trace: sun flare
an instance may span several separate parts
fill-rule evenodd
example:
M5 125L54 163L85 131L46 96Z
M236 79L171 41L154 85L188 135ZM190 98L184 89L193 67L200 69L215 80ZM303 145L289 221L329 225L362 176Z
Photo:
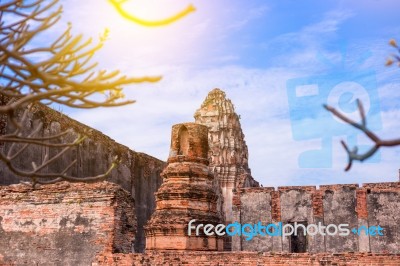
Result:
M120 15L124 18L140 25L151 27L158 26L163 26L174 22L184 17L190 13L196 11L195 7L191 4L190 4L183 10L173 15L163 19L153 20L147 20L139 17L128 11L123 6L123 4L129 2L127 1L108 0L115 8Z

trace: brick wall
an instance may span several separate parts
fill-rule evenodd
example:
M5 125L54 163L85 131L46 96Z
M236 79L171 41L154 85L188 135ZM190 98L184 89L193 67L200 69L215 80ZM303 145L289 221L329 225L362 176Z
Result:
M123 145L116 142L106 135L46 106L38 104L29 115L30 124L37 124L40 120L44 125L39 135L46 136L51 132L52 135L68 129L73 129L74 132L84 134L88 136L81 145L73 148L54 163L45 169L51 172L60 172L68 166L75 158L78 162L67 172L76 177L94 176L104 173L110 165L114 156L118 154L121 158L121 162L111 173L107 180L120 185L124 189L130 192L135 199L138 230L135 246L135 251L143 251L145 246L144 231L143 227L154 211L155 205L155 199L154 194L158 189L162 182L160 174L166 163L146 154L136 152ZM19 156L14 160L14 164L21 167L25 166L30 167L32 161L36 161L42 157L48 147L30 146ZM0 160L0 186L19 183L22 178L15 176ZM10 133L12 129L11 123L0 119L0 134ZM0 149L7 149L9 144L0 145ZM69 135L64 138L70 142L72 136Z
M329 265L334 265L338 266L343 265L400 265L400 255L388 254L354 253L330 254L325 253L315 254L301 253L303 254L286 254L247 252L186 252L182 253L176 252L155 252L143 254L118 254L98 256L96 261L93 265L116 265L120 266L141 265L149 266L166 265L177 265L200 266L205 265L209 266L216 265L220 266L237 265L263 265L278 266L289 265L293 266L308 265L312 266Z
M33 265L90 265L97 253L108 252L127 253L131 251L137 227L131 195L117 185L107 182L91 184L79 183L72 184L63 182L53 185L42 186L36 190L24 185L13 185L5 187L0 187L0 264Z
M242 224L247 223L254 224L261 220L265 224L282 222L283 223L303 222L309 224L316 224L320 223L324 225L333 224L350 224L348 229L381 225L384 229L383 236L368 236L363 232L359 235L351 233L347 236L331 235L307 235L307 251L312 253L327 252L337 253L346 252L400 253L400 182L365 184L360 188L357 184L335 185L325 185L318 188L310 186L279 187L276 192L274 188L246 188L238 190L234 198L235 202L234 217ZM252 240L246 241L244 236L238 237L234 236L232 240L232 246L234 251L244 250L249 251L276 252L292 252L289 237L256 236Z

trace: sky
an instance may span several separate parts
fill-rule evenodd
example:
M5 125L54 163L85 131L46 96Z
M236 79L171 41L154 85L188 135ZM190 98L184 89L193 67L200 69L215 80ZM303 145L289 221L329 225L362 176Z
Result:
M398 181L400 147L381 149L380 153L363 163L356 162L349 172L344 172L348 157L340 144L341 138L353 145L371 145L370 141L360 132L334 119L321 105L328 103L357 120L359 116L354 102L358 97L365 104L369 125L382 139L398 138L400 125L400 69L396 67L385 67L386 58L395 50L387 44L391 38L400 40L399 2L395 0L338 1L292 0L268 1L264 0L228 1L129 0L124 3L125 10L136 16L150 20L171 16L193 4L196 11L168 26L148 28L122 18L107 0L60 0L64 8L62 20L39 41L45 42L55 37L66 28L67 21L72 23L74 33L96 38L107 28L111 31L104 47L93 58L101 68L110 70L119 69L124 74L133 76L162 75L162 80L154 84L139 84L123 88L127 98L137 100L135 104L121 107L84 110L60 108L67 115L100 131L135 151L143 152L165 161L169 152L171 126L177 123L194 121L193 115L213 88L221 88L236 106L249 151L249 163L253 177L264 186L313 185Z

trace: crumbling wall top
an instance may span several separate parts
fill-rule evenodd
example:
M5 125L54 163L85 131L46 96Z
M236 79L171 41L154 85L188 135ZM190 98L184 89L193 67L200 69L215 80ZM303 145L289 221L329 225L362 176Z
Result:
M177 124L172 127L171 144L169 157L168 161L169 163L179 161L195 161L203 163L208 165L208 152L209 148L208 143L208 131L207 126L195 123L180 123L182 124Z

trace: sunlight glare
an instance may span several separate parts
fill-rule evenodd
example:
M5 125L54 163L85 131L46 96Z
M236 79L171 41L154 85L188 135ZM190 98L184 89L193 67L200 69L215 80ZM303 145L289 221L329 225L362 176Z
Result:
M184 17L190 13L196 11L195 7L191 4L188 5L187 8L173 15L168 16L168 17L163 19L157 18L153 20L148 20L144 18L141 18L131 13L125 9L125 3L131 3L133 2L126 1L112 0L108 0L115 8L121 16L128 20L140 25L152 27L153 26L164 26L168 24L172 23ZM157 5L147 10L157 10ZM138 8L132 8L132 4L129 9L135 10Z

